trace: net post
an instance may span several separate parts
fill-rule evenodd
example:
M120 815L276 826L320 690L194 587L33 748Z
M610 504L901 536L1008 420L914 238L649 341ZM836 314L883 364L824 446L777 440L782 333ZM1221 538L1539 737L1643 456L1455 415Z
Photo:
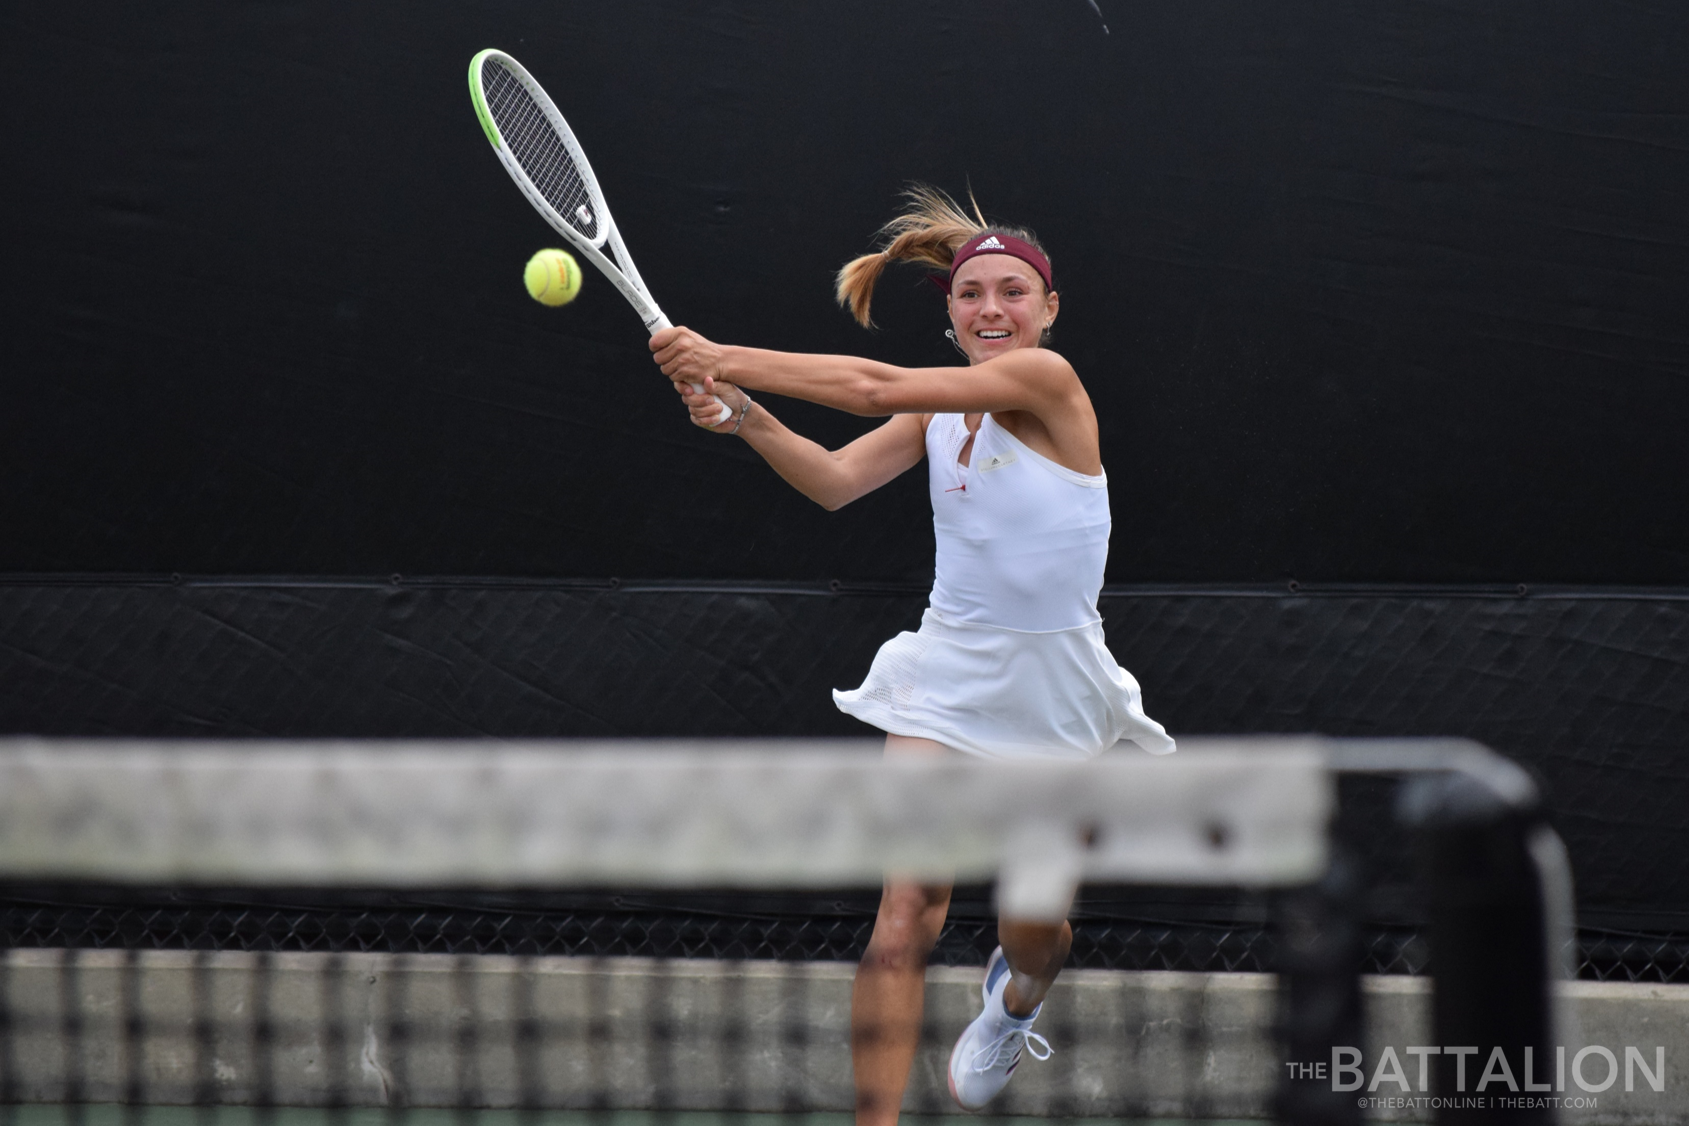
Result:
M1337 1089L1334 1076L1336 1048L1364 1049L1364 1027L1360 975L1364 952L1359 911L1363 882L1359 863L1350 855L1334 849L1330 866L1318 882L1282 892L1273 899L1273 920L1276 933L1275 964L1280 983L1279 1038L1284 1052L1275 1100L1278 1120L1286 1126L1356 1126L1363 1117L1354 1095Z
M1438 1124L1505 1123L1522 1126L1553 1123L1557 1118L1548 1098L1514 1098L1507 1082L1492 1082L1477 1090L1498 1051L1524 1096L1534 1084L1554 1084L1554 1049L1552 920L1556 873L1546 871L1531 843L1546 830L1534 786L1523 793L1506 793L1475 774L1454 772L1415 778L1402 792L1402 818L1416 829L1420 880L1429 912L1433 990L1433 1044L1444 1049L1435 1058L1435 1091L1449 1100L1437 1110ZM1471 1053L1450 1053L1450 1047L1477 1049Z

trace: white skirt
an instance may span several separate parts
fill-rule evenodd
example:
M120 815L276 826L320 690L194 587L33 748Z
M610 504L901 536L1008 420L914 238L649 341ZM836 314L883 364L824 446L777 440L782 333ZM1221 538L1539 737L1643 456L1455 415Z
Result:
M888 733L925 738L980 757L1087 759L1125 739L1154 754L1171 753L1176 747L1161 725L1144 715L1139 686L1131 674L1119 666L1104 644L1101 624L1050 632L1024 632L956 622L928 607L917 633L902 632L882 645L862 686L851 691L833 691L839 709Z

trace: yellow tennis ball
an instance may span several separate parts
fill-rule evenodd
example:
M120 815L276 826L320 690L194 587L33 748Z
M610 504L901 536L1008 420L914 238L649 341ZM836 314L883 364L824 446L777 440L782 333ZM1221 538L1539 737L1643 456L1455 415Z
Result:
M527 263L524 272L524 281L528 292L533 299L547 306L561 306L570 302L578 295L582 282L582 272L576 260L566 251L548 247L537 252Z

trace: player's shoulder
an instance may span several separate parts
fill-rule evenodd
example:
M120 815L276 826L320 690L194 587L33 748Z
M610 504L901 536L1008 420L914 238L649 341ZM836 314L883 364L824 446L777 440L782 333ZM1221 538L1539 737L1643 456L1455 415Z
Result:
M1019 377L1044 383L1059 384L1078 380L1076 369L1062 356L1046 347L1014 349L988 362L999 364Z
M1045 347L1022 347L1005 353L988 362L999 364L1072 370L1071 364L1061 355L1053 350Z

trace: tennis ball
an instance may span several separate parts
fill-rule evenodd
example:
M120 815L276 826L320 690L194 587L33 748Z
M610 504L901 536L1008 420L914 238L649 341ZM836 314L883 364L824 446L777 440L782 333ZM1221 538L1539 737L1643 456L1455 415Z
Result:
M524 281L529 295L535 300L547 306L562 306L572 301L578 295L582 282L582 272L576 260L563 249L547 248L539 251L530 258L524 270Z

